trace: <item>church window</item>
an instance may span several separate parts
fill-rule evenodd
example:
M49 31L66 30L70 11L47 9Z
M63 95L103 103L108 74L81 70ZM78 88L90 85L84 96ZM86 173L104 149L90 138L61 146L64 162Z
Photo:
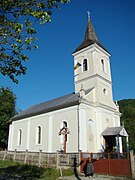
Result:
M19 129L19 145L22 145L22 131L23 130Z
M107 95L107 91L104 87L103 91L104 95Z
M88 128L89 134L89 141L93 141L93 135L94 137L93 132L93 120L91 119L90 118L88 122L88 126L89 130Z
M105 60L101 59L101 68L104 73L105 71L105 66L104 61Z
M108 125L109 123L109 119L107 117L106 122Z
M87 59L84 59L83 62L83 71L87 71L88 69Z
M37 144L41 144L41 128L42 127L38 126L37 131Z

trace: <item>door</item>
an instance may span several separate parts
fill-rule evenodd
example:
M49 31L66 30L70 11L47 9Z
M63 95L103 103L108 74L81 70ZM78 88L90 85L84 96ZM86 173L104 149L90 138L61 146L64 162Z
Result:
M105 148L106 152L113 152L114 148L113 150L113 147L116 146L116 141L115 136L104 136L105 142Z

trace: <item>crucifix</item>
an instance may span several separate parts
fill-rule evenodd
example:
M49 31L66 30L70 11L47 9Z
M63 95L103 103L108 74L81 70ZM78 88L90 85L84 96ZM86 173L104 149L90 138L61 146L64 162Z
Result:
M69 131L67 127L67 122L65 121L63 121L63 127L60 129L59 134L59 135L63 135L63 138L64 142L63 143L64 147L63 148L65 154L66 152L66 146L67 138L67 134L69 134Z

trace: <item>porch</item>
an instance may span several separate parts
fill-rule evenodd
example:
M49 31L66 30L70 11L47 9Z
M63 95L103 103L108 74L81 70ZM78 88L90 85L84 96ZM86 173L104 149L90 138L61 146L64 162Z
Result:
M126 148L124 151L125 152L126 149L126 151L127 152L129 152L129 144L128 135L124 127L125 126L120 126L118 127L108 127L103 131L101 135L103 136L104 140L105 147L104 152L108 153L110 152L114 152L121 153L123 152L123 141L125 138L126 142L125 140L126 144Z

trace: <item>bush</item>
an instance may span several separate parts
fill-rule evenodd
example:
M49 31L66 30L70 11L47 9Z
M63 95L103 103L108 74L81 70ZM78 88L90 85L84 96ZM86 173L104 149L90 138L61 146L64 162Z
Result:
M22 180L36 180L38 179L55 180L60 176L60 172L59 169L53 168L47 168L39 167L35 165L31 165L16 163L18 162L8 161L0 161L0 179L14 179L18 178ZM73 175L73 170L71 169L63 169L62 172L63 176L66 176Z

